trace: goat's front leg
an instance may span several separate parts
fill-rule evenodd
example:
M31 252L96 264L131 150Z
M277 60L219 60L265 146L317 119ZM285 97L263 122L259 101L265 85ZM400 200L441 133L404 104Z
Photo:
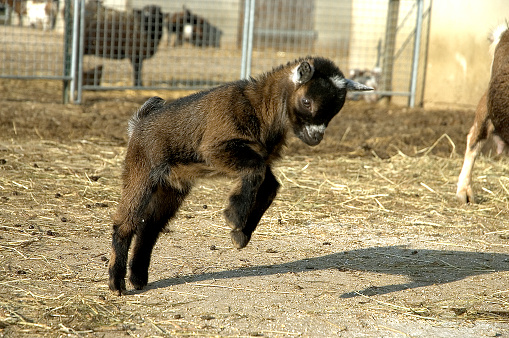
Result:
M262 216L272 203L276 195L280 185L271 171L270 167L267 167L264 175L252 175L244 176L230 197L230 203L225 212L225 218L232 228L231 235L232 242L236 248L240 249L245 247L248 243Z
M237 185L233 190L229 198L229 204L224 212L226 222L232 227L231 238L234 246L240 249L246 246L250 240L251 236L263 214L270 205L276 194L279 184L272 173L266 161L267 154L265 148L259 144L251 141L239 139L232 139L210 147L210 157L214 166L223 170L228 173L240 175L240 179Z
M232 227L231 236L232 241L235 247L239 249L245 247L249 241L256 225L252 225L248 224L248 219L254 208L256 203L258 191L264 180L264 172L252 172L241 177L240 181L233 191L229 198L229 204L224 213L227 223Z
M239 249L245 247L248 243L252 233L256 228L262 216L272 203L277 194L280 185L269 167L267 167L264 179L261 185L259 186L254 204L246 220L244 227L241 231L232 229L231 236L233 244Z

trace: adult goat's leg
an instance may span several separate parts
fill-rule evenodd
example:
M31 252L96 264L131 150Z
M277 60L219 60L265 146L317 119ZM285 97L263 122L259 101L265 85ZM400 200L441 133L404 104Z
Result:
M494 128L492 122L488 117L487 106L487 91L481 98L478 104L475 114L475 120L473 125L471 128L467 137L467 142L464 160L461 172L458 178L456 196L459 201L463 203L475 203L473 190L471 185L472 179L472 172L475 161L478 156L479 155L486 140L492 133Z
M141 57L133 57L131 61L133 68L133 80L134 86L138 87L142 87L143 86L142 79L142 68L143 58Z

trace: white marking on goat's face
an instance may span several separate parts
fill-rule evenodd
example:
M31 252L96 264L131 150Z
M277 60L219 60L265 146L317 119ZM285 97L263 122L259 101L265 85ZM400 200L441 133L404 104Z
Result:
M346 88L346 81L344 77L341 77L337 75L334 76L330 78L330 79L337 88L342 89Z
M326 124L321 124L323 125L305 125L301 132L297 135L302 141L311 146L314 146L319 144L323 138L324 133L326 129Z
M185 25L184 26L183 33L184 37L190 39L192 36L193 30L193 26L191 24L187 24Z
M300 83L299 79L299 75L298 71L299 65L292 70L290 78L291 80L294 84L298 84Z
M323 123L322 125L306 125L305 127L308 133L311 135L318 134L316 133L323 134L325 131L326 127Z

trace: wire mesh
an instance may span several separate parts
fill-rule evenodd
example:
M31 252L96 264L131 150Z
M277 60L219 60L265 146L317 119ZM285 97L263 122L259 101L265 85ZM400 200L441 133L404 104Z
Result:
M251 47L247 74L255 76L280 64L309 55L320 55L334 60L347 76L376 87L379 94L396 95L409 95L417 15L416 0L192 0L184 1L141 0L86 0L80 43L83 52L81 85L84 90L133 88L200 89L239 79L243 65L242 50L243 39L249 38ZM72 30L72 10L69 22L64 21L64 0L0 0L0 77L68 79L70 62L69 49ZM252 33L244 34L245 19L252 20ZM246 1L253 1L254 14L246 13ZM424 0L425 9L429 7L431 0ZM375 94L370 97L375 100L380 97ZM391 6L397 10L391 14ZM361 96L350 96L357 100Z
M59 1L40 2L21 0L0 0L0 41L1 45L0 52L0 77L27 78L62 78L64 62L64 43L63 34L55 32L59 9Z

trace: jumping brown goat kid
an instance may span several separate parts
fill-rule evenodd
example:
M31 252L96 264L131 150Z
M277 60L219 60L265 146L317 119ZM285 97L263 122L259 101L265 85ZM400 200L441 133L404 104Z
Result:
M109 288L120 296L126 288L125 281L128 253L133 236L135 240L130 265L130 281L136 289L142 289L148 283L148 271L152 250L160 233L167 223L175 214L193 186L195 179L217 174L238 178L238 182L229 198L229 204L224 211L225 220L231 228L231 239L235 247L241 249L247 245L260 219L275 198L279 185L270 167L280 156L290 128L306 145L315 146L321 142L327 125L343 106L347 90L360 91L373 89L346 78L340 70L332 61L318 57L307 57L277 68L255 79L241 80L185 97L169 103L158 97L153 97L146 101L130 120L128 129L129 139L123 175L123 191L113 225L112 252L109 267Z

